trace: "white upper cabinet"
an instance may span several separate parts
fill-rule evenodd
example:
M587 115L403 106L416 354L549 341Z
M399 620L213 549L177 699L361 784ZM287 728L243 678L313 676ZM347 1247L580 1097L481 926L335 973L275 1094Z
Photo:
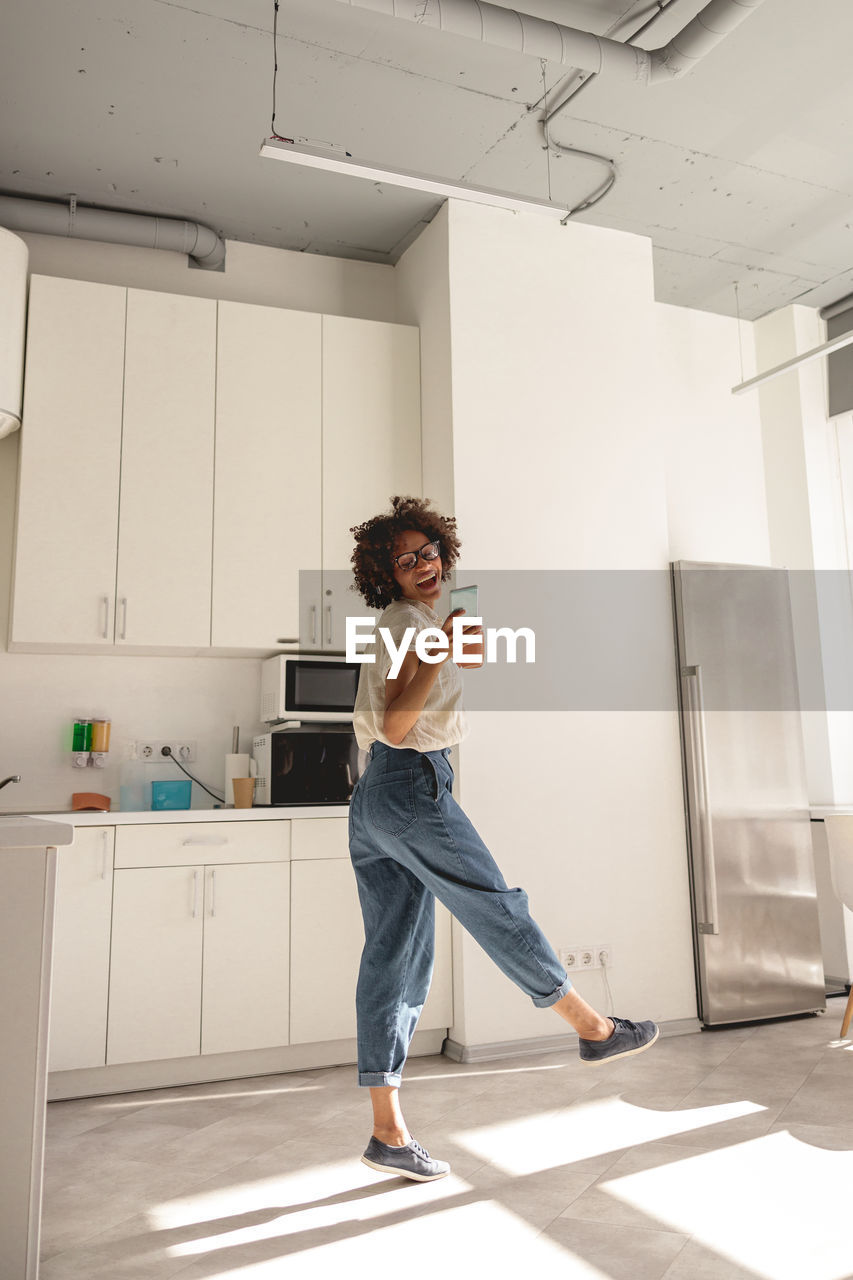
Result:
M299 610L300 571L319 571L321 563L320 495L321 489L321 356L319 315L239 303L219 302L213 562L212 646L216 647L273 649L283 640L297 640L300 631Z
M419 353L419 330L413 327L358 319L323 316L323 543L322 648L344 650L346 614L367 616L373 613L351 589L350 563L353 547L352 528L388 507L391 495L422 495Z
M26 377L22 432L14 595L10 642L23 645L110 646L113 642L121 438L126 290L117 286L33 276L30 287Z
M284 643L311 649L344 649L346 614L367 612L350 587L351 528L387 506L391 494L421 494L419 334L413 327L36 276L31 286L11 647L93 652L99 648L270 652Z
M421 451L419 362L419 329L375 321L323 316L323 569L340 570L349 568L353 544L350 528L386 508L392 494L421 494Z
M118 554L116 643L132 646L208 647L210 643L211 551L213 512L213 454L216 352L216 301L129 289L128 295Z

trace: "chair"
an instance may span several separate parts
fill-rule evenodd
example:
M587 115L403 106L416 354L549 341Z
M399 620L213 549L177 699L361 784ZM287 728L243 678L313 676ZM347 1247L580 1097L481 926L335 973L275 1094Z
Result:
M838 899L849 909L853 911L853 815L826 816L824 821L833 889ZM846 1038L853 1015L853 984L851 988L843 1018L841 1030L841 1039Z

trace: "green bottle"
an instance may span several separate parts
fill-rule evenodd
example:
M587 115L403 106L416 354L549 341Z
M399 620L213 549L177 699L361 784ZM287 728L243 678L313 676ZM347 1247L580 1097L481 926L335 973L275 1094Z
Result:
M74 723L72 741L72 751L76 753L89 751L91 747L92 727L90 718L86 717L76 717Z

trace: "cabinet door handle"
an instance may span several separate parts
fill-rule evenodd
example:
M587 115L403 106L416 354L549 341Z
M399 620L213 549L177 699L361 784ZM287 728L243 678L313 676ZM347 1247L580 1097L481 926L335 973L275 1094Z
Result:
M210 875L210 916L215 917L215 877L216 873L215 869L212 869Z
M312 605L310 610L311 616L311 644L316 646L317 640L317 605Z
M293 638L277 638L276 644L297 644L299 641L299 637Z
M102 856L101 879L103 881L107 880L108 860L108 854L109 834L106 830L102 832Z
M192 918L198 918L198 901L199 879L199 870L193 870L193 887L192 910Z
M120 604L122 608L122 619L120 635L121 640L126 640L127 622L127 597L120 597Z
M108 639L109 619L109 596L103 595L102 600L104 611L104 621L102 634L102 638Z
M332 605L326 606L327 624L327 643L332 644Z
M227 837L198 837L196 838L186 838L181 841L182 846L193 846L197 845L206 846L211 846L224 845L228 843Z

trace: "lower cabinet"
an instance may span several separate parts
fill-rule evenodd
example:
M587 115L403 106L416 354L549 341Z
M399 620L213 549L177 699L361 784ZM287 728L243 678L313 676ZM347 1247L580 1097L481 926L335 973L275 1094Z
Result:
M48 1064L50 1072L104 1066L106 1050L108 981L109 969L114 845L115 828L77 828L73 845L58 850Z
M48 1069L57 1072L355 1039L356 1031L355 991L364 936L356 884L347 849L347 818L295 818L282 821L143 824L77 828L74 845L59 851ZM443 1030L452 1023L450 916L436 904L436 963L431 991L418 1027Z
M364 936L355 878L349 858L298 860L291 864L292 919L291 928L291 1044L356 1037L355 991ZM450 917L445 908L436 903L436 960L431 990L418 1024L420 1029L445 1028L452 1023L452 1005Z
M201 1052L207 1054L282 1046L289 1043L289 918L290 866L286 862L243 866L218 866L207 871L206 898L208 909L204 931L203 985Z
M107 1065L269 1047L288 1044L288 981L289 864L271 862L123 869L115 873L107 1051Z

